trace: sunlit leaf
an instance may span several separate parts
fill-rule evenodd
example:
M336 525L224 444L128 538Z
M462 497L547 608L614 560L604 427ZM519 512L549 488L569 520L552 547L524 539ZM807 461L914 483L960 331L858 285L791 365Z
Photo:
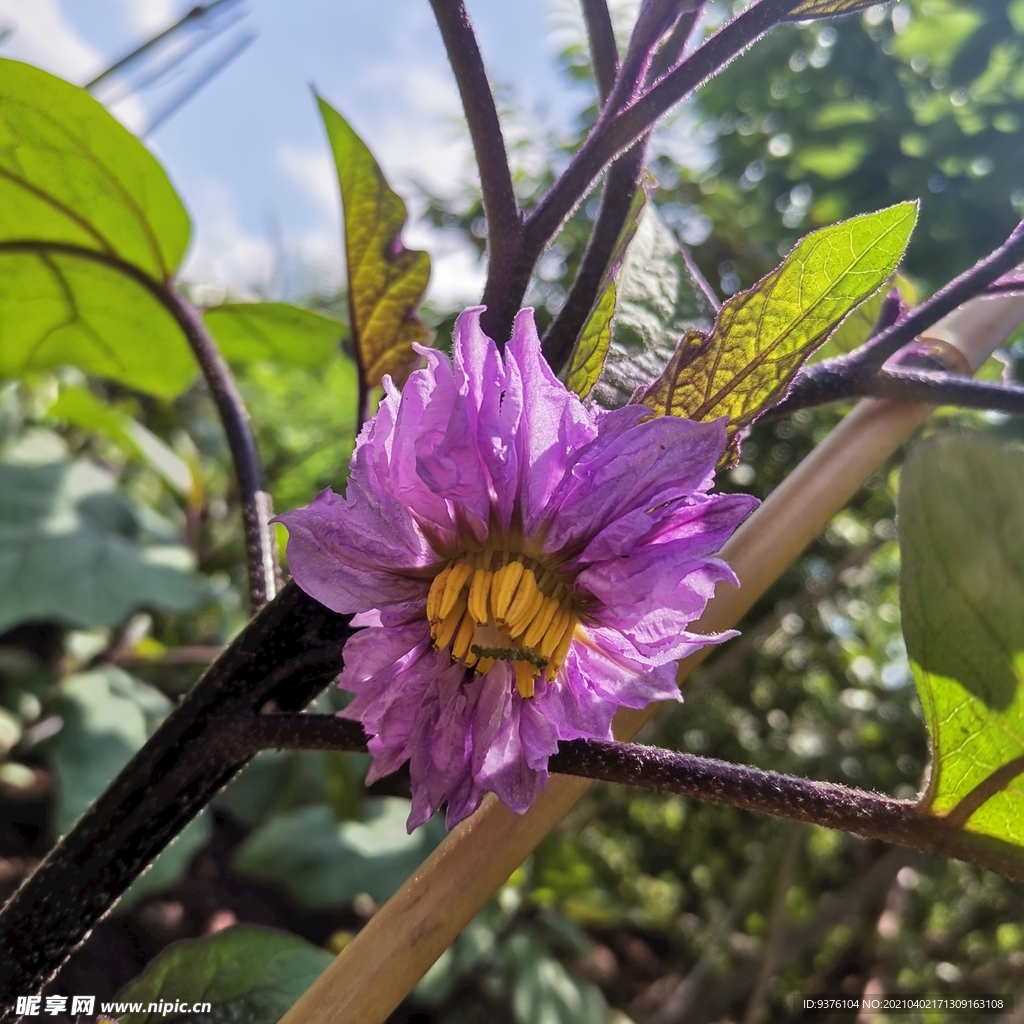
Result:
M693 282L676 239L655 210L648 204L641 213L635 235L629 243L616 282L616 309L604 367L590 394L597 404L606 409L617 408L627 403L638 389L651 384L665 368L681 335L691 328L708 328L713 315L705 297Z
M136 1012L121 1012L118 1016L119 1024L183 1024L202 1021L209 1024L275 1024L331 962L333 955L292 934L245 924L229 928L206 938L175 942L149 963L145 972L117 993L116 1002L138 1003L147 1008ZM211 1002L210 1013L160 1013L161 1003L173 1005L180 1002L191 1008L195 1002Z
M56 621L79 627L109 627L120 623L139 606L184 611L195 608L207 595L203 580L188 569L188 554L182 547L162 545L143 546L142 530L131 505L116 489L112 474L90 463L82 461L29 465L0 464L0 633L21 621Z
M188 465L156 435L122 409L105 403L84 387L62 387L56 402L48 410L48 416L85 430L101 434L112 440L128 454L140 459L167 482L181 496L189 496L195 488L192 471Z
M1024 449L977 434L945 433L917 445L902 469L898 506L901 559L901 602L904 634L931 739L933 764L923 806L933 814L947 815L978 786L992 785L993 791L968 818L965 828L1024 846L1024 777L1015 774L999 786L997 772L1024 755L1024 537L1018 519L1024 504Z
M225 303L204 312L204 319L225 358L233 362L267 361L280 364L316 368L326 363L337 350L344 328L342 324L330 317L286 303L276 302L256 303Z
M5 58L0 61L0 242L31 241L68 244L122 259L160 282L176 271L189 241L189 219L164 170L145 147L87 92L37 68Z
M400 386L417 359L411 345L427 341L428 330L414 313L425 291L430 276L430 258L426 252L406 249L399 236L408 216L404 201L391 189L373 155L341 115L320 98L319 104L335 159L344 213L350 326L364 381L370 388L379 385L384 374L390 374Z
M694 331L686 333L665 370L645 394L642 400L659 414L670 414L705 421L727 416L729 437L752 422L762 411L781 398L797 370L851 310L874 293L899 265L916 218L917 204L907 202L817 231L801 240L779 267L750 289L730 298L723 306L710 336Z
M155 295L177 269L189 241L189 218L166 175L150 152L87 92L36 68L12 60L0 60L0 377L18 376L69 364L156 395L170 397L188 387L198 368L182 332Z
M605 273L598 290L598 297L576 342L563 375L567 387L583 397L587 396L601 375L612 339L613 321L617 303L617 291L616 282L627 248L635 235L647 199L644 188L638 188L616 243L610 255Z
M797 19L805 19L838 16L864 10L874 5L875 0L802 0L791 8L790 16Z
M35 246L35 252L9 252L0 242L0 377L16 377L69 365L161 397L172 397L188 387L198 372L197 364L175 320L150 291L118 270L90 258L51 251L44 245Z

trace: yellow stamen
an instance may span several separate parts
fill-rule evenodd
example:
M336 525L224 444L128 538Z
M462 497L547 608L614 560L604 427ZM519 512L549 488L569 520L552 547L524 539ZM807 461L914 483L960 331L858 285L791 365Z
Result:
M523 647L533 647L542 639L554 616L559 609L560 604L555 598L546 598L540 609L535 615L522 638Z
M483 568L476 568L470 589L468 604L469 611L475 621L483 626L489 619L488 601L492 582L493 574L490 570Z
M537 588L535 575L528 568L524 573L515 599L509 609L506 617L510 633L514 638L524 631L544 604L544 594Z
M446 583L439 613L442 619L447 617L451 610L455 605L465 584L468 580L473 570L472 564L467 561L460 561L454 565Z
M428 594L426 612L428 621L432 623L440 621L440 607L446 584L453 568L449 565L433 580Z
M524 571L522 563L518 561L512 561L507 565L503 566L494 573L491 595L492 599L492 608L495 618L499 620L504 620L511 601Z
M541 657L549 661L563 634L567 625L572 618L571 613L562 608L552 621L536 649Z
M432 630L435 642L435 647L439 650L443 650L451 641L456 629L466 610L466 603L465 598L459 598L455 604L444 618L436 626L436 633Z
M452 657L457 660L464 661L468 653L474 635L475 625L472 615L467 612L463 617L456 633L452 648Z
M518 660L513 663L517 688L522 698L528 699L533 697L535 686L534 680L538 670L535 666L525 661Z
M573 639L578 622L575 617L570 615L569 620L559 641L552 654L545 671L546 679L550 682L561 667L567 655Z

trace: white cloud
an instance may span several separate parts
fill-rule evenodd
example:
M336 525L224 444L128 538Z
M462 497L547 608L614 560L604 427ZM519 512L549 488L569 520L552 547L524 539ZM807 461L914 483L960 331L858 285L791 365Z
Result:
M276 152L276 160L281 171L321 208L336 219L340 218L340 199L336 174L326 141L321 148L304 147L288 142L279 145Z
M105 62L101 54L82 39L65 17L57 0L0 0L0 27L15 30L3 45L3 56L28 62L76 83L88 81L103 69Z
M148 37L168 27L180 17L178 0L120 0L125 18L130 27L144 38Z
M219 183L207 182L199 191L195 205L196 236L182 273L183 278L191 281L221 285L234 289L265 293L274 286L276 266L274 248L266 238L247 231L243 228L230 190Z

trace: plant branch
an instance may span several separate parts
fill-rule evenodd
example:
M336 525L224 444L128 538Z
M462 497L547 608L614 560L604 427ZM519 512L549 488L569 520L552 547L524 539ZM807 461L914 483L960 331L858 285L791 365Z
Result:
M487 225L488 273L482 303L488 307L481 320L484 331L501 343L520 301L510 292L509 282L519 261L522 238L522 220L516 199L500 123L493 96L475 34L462 0L430 0L459 91L480 173L483 206Z
M618 71L619 57L613 28L606 0L582 0L581 4L586 28L595 80L597 85L600 104L603 105L612 91Z
M235 470L242 516L249 590L250 610L254 612L276 596L281 584L276 542L270 523L273 513L272 500L268 491L262 465L246 407L230 369L209 333L199 312L171 286L166 285L164 304L174 316L185 335L197 359L224 429Z
M634 743L593 740L574 740L560 742L558 752L549 759L550 772L681 795L685 797L832 828L926 852L943 854L1019 879L1024 879L1024 852L1013 845L962 832L946 818L921 813L916 803L844 786ZM239 752L268 748L285 749L366 750L366 738L361 725L332 715L271 714L241 724ZM979 804L1024 771L1024 757L1010 764L954 821L962 825Z
M279 588L276 545L269 524L272 513L271 499L266 489L262 467L246 408L230 370L209 334L199 312L179 294L170 282L159 282L132 264L112 254L70 244L32 241L0 242L0 252L59 253L103 264L134 280L168 310L184 333L197 359L220 417L235 469L242 514L251 610L256 611L275 596Z
M334 614L290 584L248 624L87 812L57 844L0 912L0 1021L9 1021L14 1015L14 995L39 992L139 874L251 757L252 745L236 742L240 721L251 721L269 701L287 712L301 709L342 669L342 646L350 633L348 617Z
M619 154L648 132L662 115L774 26L785 20L791 0L759 0L726 25L642 96L620 112L609 109L609 116L603 116L564 172L526 220L524 251L535 259L588 191L600 172Z
M971 299L984 293L993 282L1016 267L1024 258L1024 221L1011 232L1005 243L945 286L890 327L874 337L858 350L842 360L844 366L860 371L878 369L903 346L928 329L944 316ZM820 365L839 364L840 360L832 360Z
M977 380L950 375L901 368L892 370L882 369L866 380L862 393L878 397L908 401L925 402L936 405L950 405L996 411L1018 416L1024 415L1024 387Z

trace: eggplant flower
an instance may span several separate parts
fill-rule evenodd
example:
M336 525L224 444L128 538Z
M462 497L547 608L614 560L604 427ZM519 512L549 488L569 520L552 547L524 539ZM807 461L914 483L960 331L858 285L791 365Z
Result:
M310 505L278 517L289 528L288 564L302 590L339 613L358 613L338 685L356 695L341 715L361 722L370 738L370 783L410 762L412 797L410 832L446 802L448 828L471 814L490 790L515 812L524 813L546 783L548 761L562 739L610 737L614 710L679 698L675 661L726 636L688 633L720 581L738 582L716 552L757 502L750 496L709 494L715 467L725 443L724 421L701 423L670 417L653 418L642 404L604 412L589 409L553 375L542 355L531 310L520 312L504 356L480 328L480 308L461 314L455 327L452 362L438 350L420 349L428 365L412 373L401 393L385 378L383 403L358 437L344 498L326 489Z

